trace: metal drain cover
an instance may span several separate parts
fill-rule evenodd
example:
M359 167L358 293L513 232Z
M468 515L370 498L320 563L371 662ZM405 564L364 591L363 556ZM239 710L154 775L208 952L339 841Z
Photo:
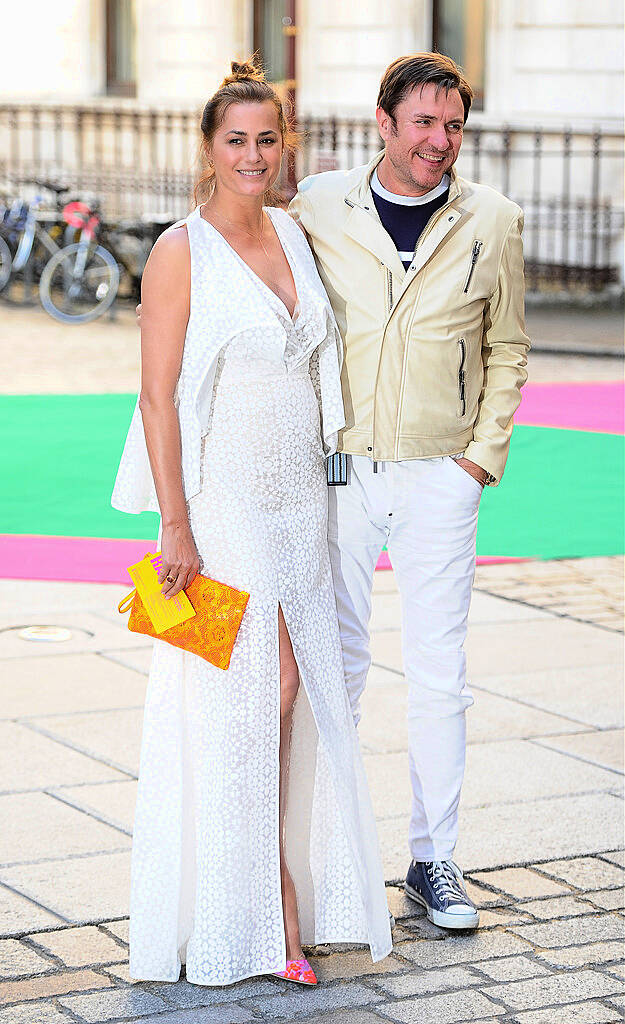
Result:
M19 638L28 641L57 643L67 641L71 639L73 635L72 631L65 627L49 625L33 625L21 629L18 633Z

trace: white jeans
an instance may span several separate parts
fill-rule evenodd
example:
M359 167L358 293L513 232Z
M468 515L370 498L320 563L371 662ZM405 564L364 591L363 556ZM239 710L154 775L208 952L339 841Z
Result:
M474 702L466 684L466 658L463 650L475 565L475 542L481 485L449 457L380 463L376 474L368 457L348 457L348 486L329 487L329 542L339 618L346 683L355 720L360 718L359 703L370 664L369 631L373 574L382 547L386 542L399 588L402 610L402 648L408 695L409 759L413 795L409 833L410 856L419 861L451 858L457 838L457 814L465 760L465 709Z

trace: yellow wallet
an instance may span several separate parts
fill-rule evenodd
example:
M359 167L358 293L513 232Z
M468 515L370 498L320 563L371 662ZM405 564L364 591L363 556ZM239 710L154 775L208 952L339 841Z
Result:
M136 587L117 607L121 614L130 609L128 628L132 631L155 637L201 657L217 667L225 670L229 667L232 651L250 595L198 573L186 590L167 600L163 597L155 565L159 565L160 553L155 555L148 554L138 563L128 569Z

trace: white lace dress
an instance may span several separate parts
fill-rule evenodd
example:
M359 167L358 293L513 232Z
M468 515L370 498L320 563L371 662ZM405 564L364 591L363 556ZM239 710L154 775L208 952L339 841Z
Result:
M287 859L297 892L303 943L367 942L376 961L391 950L388 913L372 808L345 688L327 544L327 499L320 420L320 365L329 336L319 330L319 282L303 236L283 211L270 211L293 272L298 298L294 324L280 300L249 269L227 243L197 212L187 221L192 259L192 307L206 252L216 253L227 278L245 286L226 295L235 322L243 306L251 308L257 325L244 326L221 348L212 371L200 452L199 488L188 500L191 527L206 574L251 593L228 672L221 671L196 656L155 640L146 705L132 856L130 972L134 978L176 980L183 962L189 982L216 986L285 968L278 839L280 706L278 606L282 607L302 681L295 706L285 830ZM116 489L118 507L125 480L122 466ZM279 331L264 330L268 315ZM316 389L311 378L311 356L317 374Z

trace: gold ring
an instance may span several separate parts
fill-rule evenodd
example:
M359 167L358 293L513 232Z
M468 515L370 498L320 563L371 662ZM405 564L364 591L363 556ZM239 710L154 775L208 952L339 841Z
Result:
M168 576L167 575L166 580L171 583L175 582L175 578Z

